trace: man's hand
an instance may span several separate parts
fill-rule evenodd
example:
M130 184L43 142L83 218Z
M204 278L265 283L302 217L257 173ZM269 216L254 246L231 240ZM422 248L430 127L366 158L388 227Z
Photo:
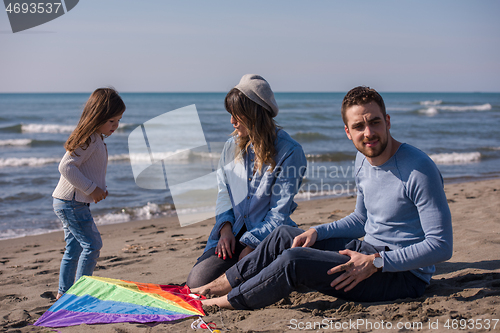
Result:
M239 256L238 261L242 259L247 255L253 251L254 249L251 247L250 246L246 246L242 251Z
M105 191L98 187L97 186L91 194L90 194L95 203L96 203L106 198L108 194L108 192L107 190Z
M317 236L317 232L314 228L310 228L310 229L299 235L295 237L292 244L292 248L299 247L310 247L316 242Z
M330 275L339 272L346 271L336 278L331 284L337 291L345 287L344 291L346 292L352 289L360 282L366 279L376 272L377 268L373 264L373 260L375 259L375 255L366 255L350 250L340 250L340 254L349 256L351 259L345 264L334 267L326 272Z
M215 254L217 254L219 258L223 258L224 261L227 257L231 258L234 253L235 249L235 238L232 232L232 227L230 222L226 222L220 231L220 237L217 245L215 250Z

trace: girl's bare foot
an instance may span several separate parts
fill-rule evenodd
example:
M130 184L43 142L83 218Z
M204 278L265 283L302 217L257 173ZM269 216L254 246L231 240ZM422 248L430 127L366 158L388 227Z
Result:
M64 295L60 293L58 293L56 297L56 301L62 297Z
M221 308L229 309L233 310L234 309L228 301L227 299L227 295L221 297L209 299L205 299L201 301L203 305L208 306L216 305L220 307Z
M215 280L203 286L195 288L190 289L191 293L203 295L214 295L219 296L226 295L232 288L227 279L225 273Z

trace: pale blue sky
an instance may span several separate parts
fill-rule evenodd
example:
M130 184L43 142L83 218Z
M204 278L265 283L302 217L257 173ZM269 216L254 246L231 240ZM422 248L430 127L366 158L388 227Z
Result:
M276 91L346 91L357 85L367 85L381 91L500 91L500 2L495 0L473 1L297 1L247 1L81 0L75 8L61 17L38 27L12 34L5 10L0 13L0 92L89 92L100 86L112 85L121 92L144 91L227 91L235 85L244 73L262 74Z

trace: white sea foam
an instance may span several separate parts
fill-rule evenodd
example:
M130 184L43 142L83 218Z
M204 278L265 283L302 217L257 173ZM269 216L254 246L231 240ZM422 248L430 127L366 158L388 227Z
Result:
M466 164L470 163L479 162L481 158L481 154L479 152L461 153L457 153L454 152L452 153L432 154L428 156L437 164Z
M94 217L95 222L100 225L126 222L134 220L145 220L168 216L173 216L176 212L168 205L159 205L155 203L148 202L147 204L141 207L124 209L118 213L110 213L103 215ZM215 211L215 206L208 207L188 208L177 210L177 214L183 214L185 215L203 213L209 211Z
M23 124L21 128L22 132L29 133L70 133L74 130L75 126L70 125L50 124Z
M110 213L98 216L94 216L95 223L99 225L112 224L126 222L134 220L146 220L159 217L174 214L171 210L167 208L163 208L157 204L148 202L147 204L142 207L134 208L130 208L122 209L122 211L117 213Z
M487 103L487 104L480 105L458 106L438 106L438 104L426 104L429 105L434 105L427 108L419 110L419 113L422 113L429 116L433 116L439 113L439 111L461 112L472 111L487 111L492 109L492 108L491 104Z
M186 161L191 158L212 159L220 159L220 153L195 152L188 150L182 149L171 152L160 152L152 153L153 160L156 161L164 160L181 161ZM144 153L127 155L127 158L136 163L139 162L144 162L151 163L151 156L148 151Z
M432 101L421 101L420 104L426 106L433 106L437 105L442 104L442 100L436 100Z
M45 165L47 164L58 163L60 162L61 158L41 158L32 157L28 158L0 158L0 168L5 167L15 167L26 166L33 167Z
M419 113L422 113L428 116L436 116L434 115L438 114L438 110L434 107L430 107L426 109L419 110Z
M27 133L71 133L75 129L74 125L47 124L22 124L21 128L22 132ZM118 129L121 130L134 124L126 124L124 123L119 125Z
M145 219L149 219L156 216L161 215L162 211L159 205L157 204L148 202L145 206L138 208L133 209L133 213L136 218Z
M95 220L96 224L100 225L107 224L113 224L118 223L127 222L131 220L131 216L124 212L120 212L122 213L109 213L101 216L97 216L93 219Z
M0 233L0 240L8 239L17 238L28 236L44 234L59 231L62 229L60 228L54 229L36 228L34 229L11 229L1 230Z
M108 161L130 161L129 154L117 154L119 155L114 155L108 156Z
M0 168L5 167L36 167L54 163L59 163L62 157L63 156L59 157L48 158L43 157L39 158L33 157L25 157L17 158L13 157L9 158L0 158ZM118 155L112 155L108 157L108 161L129 161L129 154L120 154ZM0 140L0 146L2 146L2 142Z
M160 152L152 153L152 157L148 152L136 154L130 154L129 156L131 161L136 162L146 162L151 163L151 156L154 161L164 160L169 158L173 158L176 160L187 160L189 157L189 150L178 150L173 152Z
M442 106L436 107L440 110L452 111L456 112L473 111L487 111L492 109L492 108L491 104L487 103L485 104L479 105L459 106Z
M135 124L131 123L120 123L118 127L118 129L121 129L132 126L135 126Z
M0 146L26 146L31 144L33 140L29 139L11 139L9 140L0 140Z

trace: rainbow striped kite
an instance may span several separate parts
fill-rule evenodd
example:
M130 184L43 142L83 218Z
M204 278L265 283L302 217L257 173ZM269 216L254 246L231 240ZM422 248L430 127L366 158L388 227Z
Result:
M190 296L190 292L187 286L182 287L176 286L142 283L92 276L83 276L50 308L40 317L34 325L48 327L62 327L83 324L96 324L129 322L146 323L172 321L188 317L205 315L202 308L200 300Z

